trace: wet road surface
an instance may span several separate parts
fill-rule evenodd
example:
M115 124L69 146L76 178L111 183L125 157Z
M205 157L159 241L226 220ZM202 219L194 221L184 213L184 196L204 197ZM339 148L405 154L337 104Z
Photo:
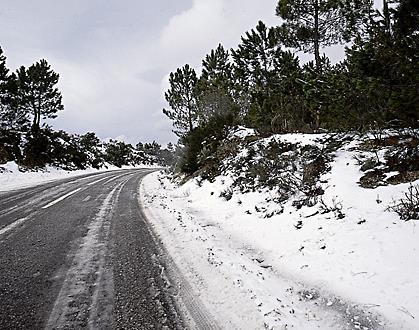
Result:
M138 187L141 180L150 170L121 170L67 179L20 190L0 193L0 329L78 329L82 328L99 329L176 329L185 328L164 270L165 266L158 245L142 214L138 200Z

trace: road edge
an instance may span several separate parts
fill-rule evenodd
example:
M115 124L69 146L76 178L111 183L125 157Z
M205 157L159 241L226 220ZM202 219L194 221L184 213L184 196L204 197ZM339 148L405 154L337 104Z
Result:
M151 220L152 216L147 212L142 199L143 195L142 190L142 180L148 175L157 171L153 171L143 176L139 182L138 188L137 188L139 208L141 215L145 221L147 228L159 251L159 261L163 268L164 274L171 286L171 287L176 289L175 295L176 297L175 302L181 313L180 317L182 318L184 323L191 329L215 329L222 329L215 320L215 318L208 312L199 298L195 295L194 295L192 287L183 275L180 269L170 255L168 249L164 246L163 242L159 239Z

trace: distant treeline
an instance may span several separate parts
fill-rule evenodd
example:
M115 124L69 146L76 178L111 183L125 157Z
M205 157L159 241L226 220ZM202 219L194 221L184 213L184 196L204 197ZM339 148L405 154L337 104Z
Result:
M197 170L204 155L215 154L229 127L239 125L255 128L260 134L268 134L291 132L313 132L321 130L333 131L382 129L388 127L419 127L418 77L419 53L418 45L419 31L419 7L415 0L383 0L381 10L373 10L373 1L325 0L279 0L275 13L282 19L282 26L268 27L262 22L243 36L237 48L228 51L221 44L202 60L202 72L199 76L191 66L186 65L170 74L170 87L165 96L170 108L162 110L173 122L175 132L186 147L180 168L183 172L192 173ZM345 60L333 65L321 51L323 47L347 43ZM313 61L302 64L296 54L299 50L313 55Z
M167 148L162 148L157 142L147 143L138 143L135 147L122 141L111 140L103 143L94 133L87 133L83 135L70 134L64 131L56 131L41 121L56 118L59 112L64 109L61 93L56 86L58 82L59 75L53 71L47 61L41 60L27 68L22 66L14 73L10 73L6 65L6 59L0 47L0 165L10 161L16 161L22 168L33 169L51 165L67 169L84 169L89 167L98 168L111 164L120 167L124 165L151 164L168 165L172 163L174 148L170 143Z

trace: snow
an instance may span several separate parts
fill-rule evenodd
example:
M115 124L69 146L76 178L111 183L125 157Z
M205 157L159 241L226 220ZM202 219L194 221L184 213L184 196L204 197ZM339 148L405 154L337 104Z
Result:
M286 143L297 143L303 146L308 145L314 145L316 144L327 137L327 134L300 134L288 133L290 134L275 135L270 138L264 140L268 142L272 139Z
M0 164L0 191L6 191L16 189L25 188L56 180L74 177L86 174L102 173L109 171L125 169L142 168L153 168L153 166L147 165L139 165L134 167L130 166L124 166L121 168L107 164L107 168L95 169L91 168L83 170L68 171L50 166L41 171L34 171L20 172L18 165L14 162L9 162L5 164Z
M273 329L311 329L316 328L329 329L419 329L419 231L417 221L402 222L395 213L386 211L389 204L403 196L410 184L387 185L373 189L362 188L357 183L363 174L359 169L353 147L359 142L355 139L336 152L331 171L320 177L325 193L323 197L324 206L339 208L345 217L339 220L333 212L322 214L320 206L295 208L290 200L281 206L266 201L273 193L268 191L245 193L234 191L230 201L220 198L220 193L228 188L232 180L229 174L217 177L214 182L191 180L179 187L161 173L151 173L143 181L139 190L146 214L163 243L208 310L224 328ZM294 143L313 144L325 135L288 134L283 136L270 137ZM274 214L271 218L263 218L254 208L265 208Z
M114 202L121 190L123 183L120 183L107 195L102 204L95 217L89 224L87 228L87 233L83 238L75 254L71 256L72 262L71 267L67 270L63 284L56 299L47 324L47 329L57 329L66 327L71 328L80 328L82 323L79 318L73 316L89 313L89 323L94 323L97 318L97 312L100 287L113 285L111 275L107 274L104 266L105 262L105 251L108 246L104 243L109 235L111 226L109 215L112 211ZM82 295L91 296L92 302L91 304L92 308L89 312L89 304L83 304L77 303L77 297Z
M256 131L253 129L247 128L242 126L238 126L236 130L235 130L230 134L230 138L236 138L243 139L247 137L256 135Z
M8 232L14 228L20 225L28 219L26 218L20 218L22 219L18 219L9 225L0 229L0 236Z

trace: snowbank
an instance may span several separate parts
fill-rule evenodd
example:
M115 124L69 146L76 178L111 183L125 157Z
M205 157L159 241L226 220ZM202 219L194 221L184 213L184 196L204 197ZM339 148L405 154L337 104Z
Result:
M306 206L296 209L292 199L284 203L280 212L274 212L268 219L256 211L261 208L274 210L279 206L270 202L274 197L270 191L243 193L234 191L229 201L219 196L228 188L232 180L229 175L217 177L214 182L192 180L179 187L160 173L152 173L143 180L141 194L147 213L155 229L207 307L225 328L283 328L310 329L317 328L370 329L374 328L419 329L419 231L417 221L402 222L395 213L385 211L389 204L403 196L410 184L389 185L367 190L358 185L361 175L354 148L359 141L352 141L337 150L330 171L320 177L324 191L323 202L311 207ZM315 136L289 135L280 137L285 140L305 144L315 143ZM345 217L336 217L336 209Z
M108 168L103 168L98 170L93 168L82 170L69 171L49 166L45 169L41 171L25 172L20 172L18 165L14 162L8 162L8 163L0 165L0 191L4 191L29 187L56 180L68 178L83 175L123 169L142 168L152 168L148 165L137 166L135 167L125 166L121 168L109 165Z

